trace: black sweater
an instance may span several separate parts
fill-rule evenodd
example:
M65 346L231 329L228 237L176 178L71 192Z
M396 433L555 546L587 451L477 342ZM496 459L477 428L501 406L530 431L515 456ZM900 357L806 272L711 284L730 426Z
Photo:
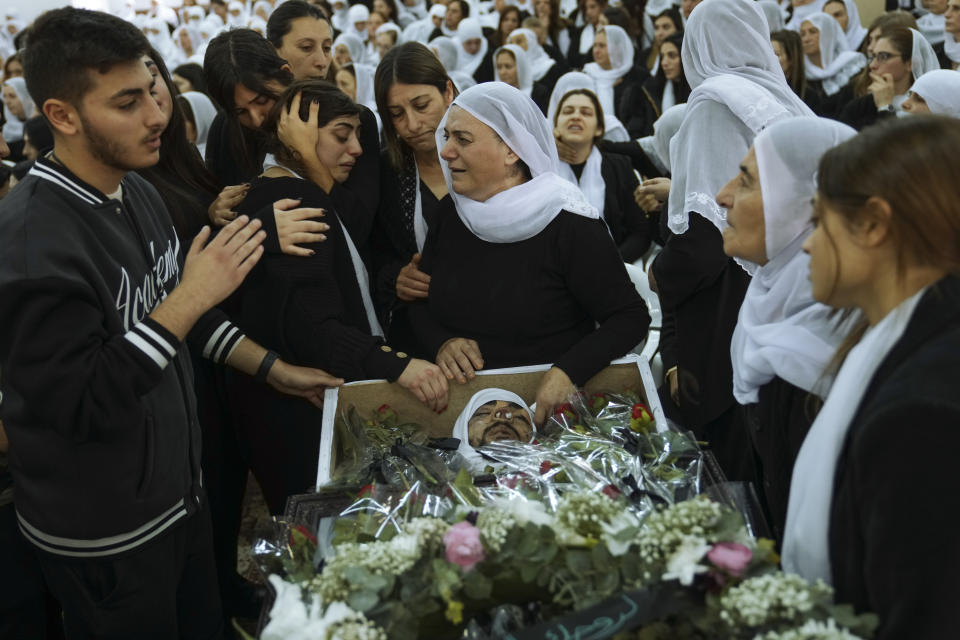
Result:
M929 640L955 637L960 586L953 572L960 564L960 547L955 543L960 524L956 493L956 453L960 448L960 397L957 393L957 372L960 368L960 279L948 276L930 288L922 297L906 329L875 373L851 422L835 473L829 536L830 559L837 602L851 602L858 611L873 611L881 617L876 640Z
M579 386L615 358L622 356L645 338L650 319L645 305L630 280L604 223L563 211L543 231L529 239L512 243L489 243L475 236L456 214L443 217L430 229L420 268L432 275L429 300L410 305L411 324L432 359L447 339L460 336L477 340L487 369L551 363L564 371Z
M301 206L324 208L327 212L324 220L330 227L326 241L304 246L314 251L311 257L288 256L275 248L269 248L229 303L238 324L255 339L273 347L284 360L322 369L347 380L378 378L397 379L409 361L381 349L383 340L372 335L344 233L332 199L313 183L294 178L259 178L251 182L251 189L237 213L256 216L263 211L273 211L266 206L277 200L295 196L302 199Z
M148 315L180 282L182 261L179 242L157 191L133 172L123 178L123 202L112 200L59 165L41 157L29 174L0 204L0 358L3 421L11 443L10 467L17 485L16 505L23 532L33 544L49 552L88 558L118 554L151 541L175 522L195 511L200 499L200 440L187 347ZM211 311L201 318L190 335L204 355L222 363L243 335L219 312Z

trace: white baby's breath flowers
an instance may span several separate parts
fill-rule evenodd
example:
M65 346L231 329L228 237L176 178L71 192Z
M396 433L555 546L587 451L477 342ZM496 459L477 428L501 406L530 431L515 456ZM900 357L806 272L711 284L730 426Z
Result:
M862 640L859 636L853 634L842 627L838 627L832 618L825 621L815 620L809 620L801 626L783 631L772 631L755 636L754 640Z
M479 530L484 547L487 552L493 554L499 552L503 545L510 530L517 524L515 519L511 513L495 508L486 508L479 512L476 525Z
M720 599L720 617L733 628L753 627L776 622L790 622L811 611L819 601L829 601L833 590L821 581L811 585L800 576L778 572L750 578L726 592Z
M558 530L558 538L563 538L563 534L568 533L575 534L575 537L587 537L599 539L603 532L603 524L609 522L621 513L623 507L602 493L583 492L565 493L559 503L556 514L556 526Z

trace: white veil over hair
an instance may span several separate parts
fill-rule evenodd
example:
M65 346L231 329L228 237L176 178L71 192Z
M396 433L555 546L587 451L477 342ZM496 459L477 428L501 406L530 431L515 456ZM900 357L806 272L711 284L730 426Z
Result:
M868 32L867 28L863 26L861 22L857 5L854 0L843 0L848 18L848 25L844 32L849 49L853 51L858 50L861 44L867 36Z
M335 57L338 46L342 45L346 47L350 55L352 64L361 64L365 63L366 54L366 50L362 40L357 35L350 33L342 33L334 40L333 47L333 52Z
M804 55L806 79L821 81L824 92L828 95L833 95L840 91L850 80L853 76L866 66L866 59L863 54L850 50L846 37L839 23L831 16L822 12L809 15L804 22L810 22L819 32L819 47L821 59L821 67L814 65L808 57Z
M927 104L931 113L950 116L956 118L960 118L960 72L952 70L937 69L928 72L915 81L910 90L922 98Z
M929 41L918 30L910 28L913 35L913 40L911 56L911 69L914 80L918 79L925 74L933 70L940 69L939 60Z
M356 23L361 22L368 22L370 15L370 11L364 4L354 4L349 9L347 13L347 22L343 33L348 33L357 36L365 44L369 38L369 34L366 28L359 30L355 27Z
M695 211L722 230L726 225L726 212L715 202L715 196L733 175L757 133L777 120L789 117L815 115L789 87L769 40L768 25L761 9L754 0L704 0L692 13L687 23L681 55L685 74L692 89L683 122L670 144L671 183L668 224L671 231L680 235L688 229L688 214Z
M557 81L551 94L548 107L547 118L552 128L559 102L566 93L575 89L588 89L596 95L597 91L596 83L592 77L582 72L572 71L564 74ZM603 139L614 142L628 142L631 138L623 124L616 118L615 114L604 112L605 129Z
M36 114L35 104L27 88L24 77L15 77L4 81L3 85L12 87L17 94L25 113L25 118L21 120L15 116L7 105L4 105L5 124L3 125L2 134L6 142L17 142L23 139L25 122Z
M459 23L454 40L459 43L458 62L459 68L456 70L472 76L481 64L489 49L489 43L483 35L482 28L479 21L475 18L464 18ZM465 41L479 39L481 43L480 49L475 54L471 54L462 47Z
M602 29L607 39L607 46L611 69L604 69L596 62L587 63L583 68L583 72L592 77L596 84L596 91L605 115L608 113L616 115L616 106L614 100L614 84L634 67L634 49L632 41L624 29L615 25L605 25Z
M492 82L475 86L461 93L452 103L436 131L438 153L444 147L447 121L454 108L462 109L490 128L529 168L531 180L500 192L482 202L460 195L455 191L449 166L441 156L440 163L449 191L461 220L474 235L487 242L500 243L518 242L536 236L563 210L597 220L600 213L586 201L581 191L558 175L560 163L552 130L535 103L516 88L501 82Z
M816 388L844 336L831 308L814 300L809 275L809 256L802 251L802 243L813 230L811 219L813 198L816 192L816 172L821 157L826 151L855 136L857 132L847 125L824 118L801 117L782 120L759 133L754 141L763 207L767 264L758 265L745 295L731 343L731 358L733 366L733 393L739 404L757 403L760 388L776 376L803 390L821 395Z
M193 117L197 136L195 143L201 156L205 157L205 151L208 135L212 124L217 115L217 110L210 98L206 94L196 91L189 91L179 95L189 103Z
M496 63L501 53L506 52L512 54L515 62L518 88L527 96L531 96L533 85L533 79L526 52L519 45L511 44L499 47L494 54L494 65L495 81L502 82Z
M523 28L518 28L511 32L508 40L516 35L523 35L527 43L526 54L532 76L532 82L540 81L556 63L546 52L540 44L535 33L531 29Z

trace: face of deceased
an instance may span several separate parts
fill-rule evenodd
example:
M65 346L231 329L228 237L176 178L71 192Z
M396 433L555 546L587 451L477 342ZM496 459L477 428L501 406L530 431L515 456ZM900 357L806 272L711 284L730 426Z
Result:
M468 436L470 445L476 447L484 445L497 441L511 440L525 442L529 442L533 434L533 429L528 412L520 406L514 403L506 401L491 401L480 406L468 422Z

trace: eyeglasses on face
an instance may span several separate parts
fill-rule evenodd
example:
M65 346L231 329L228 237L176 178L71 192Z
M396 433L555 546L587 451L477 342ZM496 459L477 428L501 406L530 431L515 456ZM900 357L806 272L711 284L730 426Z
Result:
M891 59L897 57L902 57L902 54L898 53L886 52L879 52L867 58L869 64L875 60L880 63L886 63Z

